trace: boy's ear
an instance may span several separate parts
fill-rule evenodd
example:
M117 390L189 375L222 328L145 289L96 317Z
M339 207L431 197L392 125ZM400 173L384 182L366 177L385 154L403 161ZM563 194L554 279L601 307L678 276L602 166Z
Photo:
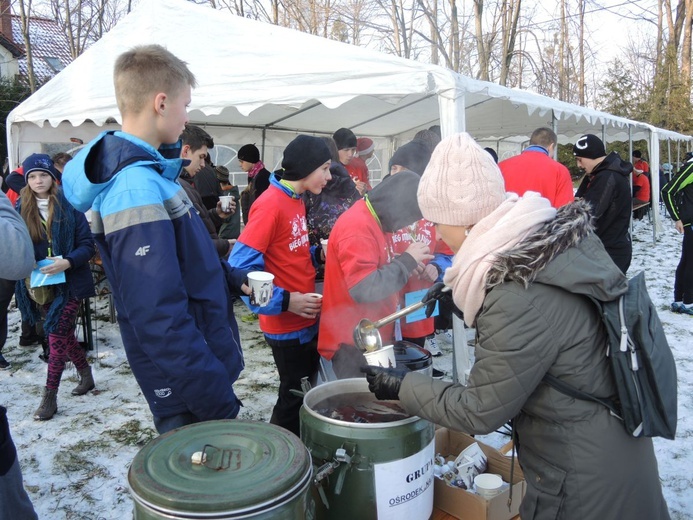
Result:
M181 157L184 158L188 158L190 154L191 150L191 149L190 145L186 144L182 146L181 151Z
M166 93L161 92L156 95L154 99L154 109L158 115L163 115L167 107L168 98Z

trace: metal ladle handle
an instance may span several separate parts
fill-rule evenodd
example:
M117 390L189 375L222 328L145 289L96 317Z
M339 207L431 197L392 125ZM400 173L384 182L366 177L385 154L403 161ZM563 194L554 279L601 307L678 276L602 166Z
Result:
M354 338L357 346L362 350L371 352L382 348L382 340L377 329L382 327L427 305L429 302L420 301L404 308L381 319L374 322L364 318L357 325L354 331ZM369 345L363 338L367 335L375 337L375 343ZM442 293L450 292L451 288L448 285L441 290Z

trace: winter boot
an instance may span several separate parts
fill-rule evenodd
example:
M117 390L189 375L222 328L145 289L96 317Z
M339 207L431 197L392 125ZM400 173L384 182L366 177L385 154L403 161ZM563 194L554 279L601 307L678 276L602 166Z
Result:
M75 396L83 395L95 388L95 385L92 373L91 367L89 366L79 372L80 378L80 383L72 390L71 394Z
M34 415L34 420L48 420L52 418L57 411L57 389L50 389L46 388L40 405Z

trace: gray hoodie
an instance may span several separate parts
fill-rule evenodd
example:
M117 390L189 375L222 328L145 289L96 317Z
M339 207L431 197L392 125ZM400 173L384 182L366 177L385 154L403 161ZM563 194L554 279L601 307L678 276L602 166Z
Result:
M10 280L18 280L28 277L34 265L34 251L32 242L25 224L21 216L12 206L9 200L4 193L0 193L0 242L2 246L0 250L0 278Z

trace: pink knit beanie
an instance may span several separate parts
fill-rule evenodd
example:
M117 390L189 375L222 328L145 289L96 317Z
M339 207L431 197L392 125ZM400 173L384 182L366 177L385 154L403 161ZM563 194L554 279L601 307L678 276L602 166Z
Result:
M506 198L504 181L499 169L489 154L475 142L468 133L458 133L442 140L436 147L421 179L418 190L418 202L424 218L433 223L461 226L472 226L495 210Z

